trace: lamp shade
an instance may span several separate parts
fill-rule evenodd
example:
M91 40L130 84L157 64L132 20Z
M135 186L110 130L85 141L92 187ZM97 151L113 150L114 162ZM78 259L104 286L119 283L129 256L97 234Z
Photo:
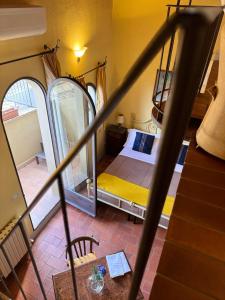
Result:
M81 48L76 48L74 51L74 53L77 58L81 58L83 56L87 49L87 47L83 47Z
M123 125L124 123L124 119L125 121L124 116L123 114L119 114L117 117L117 122L119 125Z

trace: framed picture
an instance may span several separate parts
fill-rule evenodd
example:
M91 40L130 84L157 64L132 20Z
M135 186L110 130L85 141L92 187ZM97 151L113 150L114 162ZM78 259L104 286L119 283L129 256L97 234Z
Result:
M173 72L172 71L168 71L166 77L166 72L165 70L161 70L160 72L159 68L157 71L155 84L153 93L153 97L154 97L156 101L160 101L161 97L162 89L163 89L164 81L166 80L165 88L164 91L162 100L165 101L167 100L169 93L169 89L170 89Z

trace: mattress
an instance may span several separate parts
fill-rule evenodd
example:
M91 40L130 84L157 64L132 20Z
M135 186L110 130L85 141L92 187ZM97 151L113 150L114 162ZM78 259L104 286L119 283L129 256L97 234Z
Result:
M120 155L132 158L136 160L142 161L147 163L155 165L156 164L157 156L157 151L152 151L151 155L133 150L134 149L126 148L126 147L120 152L119 156ZM176 164L174 172L181 173L184 165ZM182 143L185 145L188 143Z
M148 189L136 184L127 181L115 176L106 173L102 173L98 178L98 188L108 193L115 195L121 199L127 200L131 202L132 203L145 207L147 206L149 197L149 191L151 194L151 190ZM171 215L174 202L174 197L172 196L167 196L163 210L163 214L167 216Z
M142 187L151 189L152 183L153 172L155 165L136 159L122 155L118 155L113 161L106 169L104 172L105 173L112 175L127 181L138 185ZM181 176L179 172L174 172L169 189L168 195L175 197L179 182Z

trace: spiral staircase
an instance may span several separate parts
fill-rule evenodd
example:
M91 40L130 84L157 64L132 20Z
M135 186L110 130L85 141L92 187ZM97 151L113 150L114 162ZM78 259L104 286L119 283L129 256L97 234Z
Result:
M219 60L215 57L212 58L213 51L218 34L222 18L218 18L213 25L208 34L209 36L207 48L209 51L207 60L202 78L200 82L197 94L195 98L189 124L185 136L186 139L190 139L193 133L199 126L211 102L215 97L217 92L216 85L218 74ZM164 114L165 113L166 105L170 95L176 62L176 55L177 49L176 42L177 38L175 33L173 33L170 38L169 45L165 43L162 48L159 66L157 71L152 99L153 104L152 113L152 118L158 127L161 128ZM167 12L166 23L172 13L178 14L181 9L192 7L193 8L209 9L209 6L192 6L192 1L190 0L188 5L182 5L180 0L178 0L176 5L167 5ZM179 101L182 102L182 97Z

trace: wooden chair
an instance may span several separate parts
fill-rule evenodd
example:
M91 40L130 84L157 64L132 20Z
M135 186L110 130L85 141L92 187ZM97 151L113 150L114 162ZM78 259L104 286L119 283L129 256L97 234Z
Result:
M0 299L3 300L10 300L10 298L1 292L0 293Z
M92 237L85 236L81 236L71 241L72 251L74 248L75 255L76 253L76 257L74 260L74 264L75 266L79 266L80 265L96 259L97 258L93 250L93 244L95 244L99 246L99 242L97 241ZM66 251L66 255L67 265L70 266L70 262L68 258L68 246L67 244ZM88 246L89 243L89 248Z

